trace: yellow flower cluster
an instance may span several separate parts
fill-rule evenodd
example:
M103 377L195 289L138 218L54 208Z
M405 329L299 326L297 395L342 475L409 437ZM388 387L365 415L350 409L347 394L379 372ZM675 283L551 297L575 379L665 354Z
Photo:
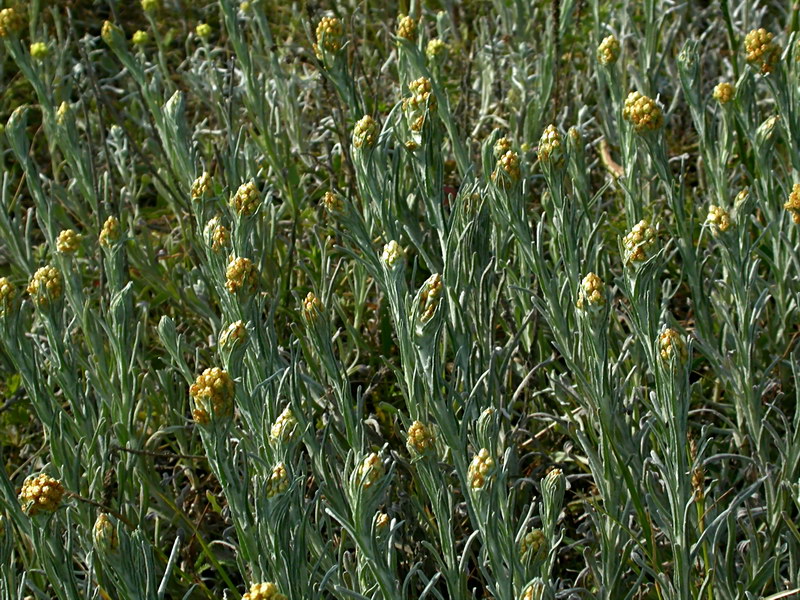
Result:
M653 131L661 127L663 123L663 113L654 100L635 91L629 93L625 101L623 109L623 118L633 124L634 128L637 133L641 133L647 131Z
M647 250L655 244L655 231L649 224L648 220L642 220L633 227L633 228L623 239L623 245L626 252L626 256L625 260L626 264L645 261L647 257Z
M113 215L108 217L104 223L99 236L99 241L100 245L109 248L120 238L120 224L118 219Z
M397 242L392 240L385 245L381 256L381 260L387 268L391 269L397 265L404 257L404 252Z
M410 452L420 454L425 454L434 450L435 440L435 435L430 426L424 424L419 421L414 421L408 429L406 445Z
M5 312L11 306L12 302L16 295L16 288L7 277L0 277L0 314Z
M193 417L196 422L203 425L208 424L211 418L229 417L233 414L234 382L226 371L218 367L204 369L202 374L197 377L195 383L190 386L190 396L194 402Z
M62 101L58 108L56 112L56 121L58 125L63 125L71 111L70 105L67 101Z
M364 458L358 469L358 476L364 488L369 488L378 481L383 474L383 466L379 456L373 452Z
M286 600L286 596L280 593L275 583L269 582L264 583L256 583L252 584L249 591L242 596L242 600Z
M439 38L435 38L430 40L426 46L426 55L428 59L433 60L437 58L442 55L445 51L447 47L444 41Z
M30 45L29 49L31 57L35 60L39 60L40 61L47 57L49 50L47 44L43 42L35 42Z
M141 4L142 8L145 12L154 12L159 8L160 2L159 0L141 0Z
M62 254L72 254L78 250L81 241L81 237L77 232L72 229L61 230L57 238L56 243L57 251Z
M343 26L339 19L334 17L323 17L318 24L316 30L316 42L313 46L314 53L320 61L323 57L323 50L333 54L341 50L343 34Z
M212 251L217 252L228 244L229 240L229 231L221 222L220 217L214 217L209 220L204 229L204 234L207 242L211 247Z
M408 117L410 125L410 129L415 132L421 131L425 121L426 108L431 110L435 110L437 106L436 98L432 91L432 85L430 79L425 77L421 77L408 84L409 91L411 95L403 100L402 106Z
M780 54L780 48L777 44L773 42L774 35L762 28L752 30L745 36L744 45L746 53L746 61L759 68L762 74L766 74L771 72Z
M137 30L132 36L131 40L134 45L141 46L147 44L149 41L149 34L145 31L141 30Z
M545 128L540 139L538 151L538 157L540 161L547 162L551 162L555 164L559 163L563 159L562 146L562 140L560 134L554 125L550 124Z
M390 521L389 515L384 512L378 512L375 517L375 525L376 529L383 529L389 525Z
M297 428L298 422L291 409L287 406L280 414L272 426L270 432L271 438L276 441L285 442L293 440L297 434Z
M468 468L468 480L471 488L477 490L483 489L495 466L495 461L490 455L488 449L484 448L475 455Z
M207 172L203 172L200 176L196 178L192 184L190 193L193 200L197 200L204 196L210 189L212 183L210 174Z
M62 292L62 279L60 271L51 265L47 265L38 269L32 277L27 287L27 291L37 305L41 306L45 306L59 298Z
M378 126L374 119L369 115L365 115L355 125L353 136L353 144L357 149L361 149L362 147L369 148L373 146L377 140Z
M603 280L593 272L589 272L583 279L581 283L581 294L576 306L581 310L586 303L591 306L602 306L605 302L605 288Z
M411 16L401 15L398 21L397 36L412 42L416 39L417 31L417 23Z
M790 194L786 203L784 203L784 208L791 213L794 223L800 224L800 184L794 184L792 191Z
M240 185L237 191L232 197L230 201L230 205L239 216L247 216L253 214L259 206L260 196L259 192L253 180L251 180Z
M61 483L57 480L41 472L40 474L29 478L24 482L19 495L19 499L25 512L31 516L36 514L41 511L46 511L51 512L57 509L65 492Z
M206 39L210 37L212 30L211 26L207 23L201 22L196 27L195 32L198 37L202 39Z
M121 33L121 29L115 25L110 21L106 20L103 24L101 31L101 37L107 44L111 45L115 33Z
M506 137L498 138L493 147L493 153L495 159L499 159L510 151L512 150L512 145L510 140Z
M706 222L711 228L712 233L716 235L719 232L726 232L730 227L730 220L729 213L717 205L710 205L707 217Z
M340 197L332 192L327 190L323 196L321 202L328 212L334 213L342 211L344 207L343 203Z
M100 513L97 518L93 527L93 538L97 547L107 552L114 552L119 546L119 538L116 528L111 520L106 513Z
M420 297L421 322L425 323L432 318L438 306L443 289L441 277L437 272L428 278L423 285Z
M539 529L533 529L527 533L520 541L520 555L523 556L530 552L536 555L542 547L546 547L547 541L543 532Z
M675 329L667 328L659 336L659 352L662 360L667 361L674 357L678 358L681 362L687 358L687 352L685 344L680 334Z
M717 100L721 104L726 104L732 100L735 94L735 88L730 82L721 82L714 87L713 94L713 98Z
M509 150L498 159L494 170L491 177L493 182L503 187L509 182L516 182L520 177L520 163L518 154L514 150Z
M309 321L314 321L323 309L322 301L312 292L308 292L308 293L303 301L302 310L303 316Z
M237 320L229 325L219 336L219 343L221 347L233 346L240 342L247 341L248 333L244 323L242 320Z
M615 36L611 35L604 38L598 46L597 51L597 59L600 64L606 66L610 65L616 62L619 57L621 51L621 47L620 43Z
M257 269L250 259L242 257L232 257L226 270L226 289L233 294L242 291L251 291L257 286L258 282L259 274Z
M285 492L289 484L289 480L287 471L283 463L278 463L272 470L269 478L266 484L266 488L265 493L268 499L276 495Z
M0 38L5 38L16 34L23 28L24 24L22 17L14 8L5 8L0 11Z

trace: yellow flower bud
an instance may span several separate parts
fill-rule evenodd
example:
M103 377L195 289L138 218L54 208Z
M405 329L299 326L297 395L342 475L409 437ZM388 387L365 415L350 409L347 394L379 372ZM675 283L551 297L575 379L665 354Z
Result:
M745 36L744 45L746 53L746 60L754 66L760 69L761 74L765 74L771 72L780 55L780 48L777 44L773 42L774 35L762 28L752 30Z
M198 37L205 40L211 36L212 30L211 26L207 23L201 22L196 27L195 32Z
M647 250L651 248L655 243L655 231L649 224L648 220L642 220L633 227L633 228L623 239L623 245L626 252L625 263L630 264L634 262L644 262L647 258Z
M787 202L784 203L784 207L792 216L794 223L800 224L800 184L794 184L792 191L789 195Z
M668 361L673 357L677 358L680 362L686 361L687 353L685 343L679 333L675 330L667 327L659 336L659 353L663 361Z
M318 59L322 60L323 56L323 52L334 54L342 48L343 28L341 21L335 17L323 17L318 24L316 30L316 42L313 46L314 52Z
M623 111L623 118L633 124L634 130L638 133L657 130L663 125L663 114L661 110L654 100L635 91L629 93L625 101Z
M19 495L19 499L22 505L23 509L28 515L33 516L41 511L52 512L57 509L65 492L61 483L57 480L43 473L30 477L24 482Z
M408 429L406 446L412 454L416 453L422 455L432 452L435 448L435 435L431 427L415 420Z
M24 26L24 22L22 16L13 8L5 8L0 11L0 38L6 38L15 35L21 31Z
M358 469L358 478L364 488L369 488L379 480L383 474L383 466L379 456L375 453L371 453L363 460Z
M520 176L520 162L518 154L514 150L509 150L498 159L494 170L491 176L492 181L500 187L505 188L519 180Z
M5 314L11 306L13 301L16 296L16 288L7 277L0 277L0 314Z
M223 348L236 345L247 340L248 334L246 327L242 320L237 320L229 325L219 336L219 345Z
M602 306L605 302L605 288L604 283L601 278L592 272L590 272L582 279L580 293L577 305L578 309L583 309L587 304L589 307L598 306Z
M302 312L305 319L309 322L314 322L323 310L323 305L319 298L312 292L309 292L303 301Z
M597 56L598 62L602 65L607 66L616 62L621 52L621 47L620 43L615 36L611 35L604 38L599 45L597 49Z
M285 492L289 484L289 478L284 464L279 462L272 470L269 478L266 484L266 489L265 491L267 498L271 498L276 495Z
M563 152L561 135L553 124L547 126L543 132L539 143L538 152L538 157L541 162L550 162L556 165L563 162Z
M132 36L132 42L134 45L141 46L147 44L149 41L149 34L145 31L141 30L137 30Z
M485 447L475 455L468 468L468 481L471 488L475 490L480 490L484 488L488 479L492 474L494 469L495 463L494 459L490 456L489 452Z
M100 513L95 522L93 529L93 538L96 546L105 552L113 552L117 550L119 546L119 538L115 525L106 513Z
M356 123L353 135L353 144L356 149L369 148L373 146L377 140L378 130L378 125L370 115L366 115Z
M392 269L404 258L404 252L397 242L392 240L385 245L381 257L381 261L387 268Z
M426 55L429 60L434 60L440 56L446 51L447 47L444 41L438 38L434 38L429 41L426 47Z
M51 265L47 265L40 268L35 272L30 281L27 290L34 302L41 307L47 306L51 301L55 301L61 296L62 290L62 279L60 271Z
M239 257L234 257L229 263L226 272L226 289L233 294L242 291L248 292L254 290L258 284L259 274L257 269L250 259Z
M204 229L204 236L212 251L217 252L229 244L229 231L221 222L220 217L214 217L209 220Z
M397 36L412 42L416 39L417 31L417 23L411 16L401 15L398 21Z
M194 403L193 416L195 421L200 424L205 425L209 423L212 417L216 419L229 417L233 415L234 383L226 371L217 367L205 369L202 374L197 377L195 383L190 386L190 396Z
M710 205L706 220L706 224L710 227L713 235L717 235L718 233L727 231L731 225L729 213L717 205Z
M120 225L118 219L114 216L109 216L104 223L99 238L100 245L109 248L117 241L120 239Z
M72 254L76 252L80 246L81 238L80 234L79 234L72 229L61 230L58 236L56 242L57 251L62 254Z
M280 414L272 426L270 432L272 440L285 443L294 440L298 433L298 422L291 409L287 406Z
M275 583L269 582L264 583L256 583L252 584L249 591L242 596L242 600L287 600L285 596L279 592Z
M261 200L259 191L253 180L251 180L240 185L237 191L232 197L230 203L235 212L241 216L245 216L252 215L257 209Z
M713 94L713 98L717 100L721 104L727 104L732 100L735 94L735 88L730 82L721 82L714 87Z
M40 61L47 57L49 53L49 49L46 43L42 42L35 42L30 45L30 54L33 59Z
M209 172L204 172L194 180L191 187L190 195L193 200L197 200L203 197L210 190L212 181Z

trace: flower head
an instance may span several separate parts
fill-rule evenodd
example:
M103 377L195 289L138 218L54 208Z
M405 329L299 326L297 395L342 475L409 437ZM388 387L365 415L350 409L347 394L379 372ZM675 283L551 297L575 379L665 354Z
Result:
M141 4L142 8L145 12L153 12L157 10L160 6L160 0L141 0Z
M494 469L495 463L494 459L490 456L489 452L485 447L475 455L468 468L468 479L470 487L475 490L479 490L483 489L492 473Z
M663 361L667 361L674 357L678 359L682 362L686 359L687 355L686 345L681 335L675 330L671 328L665 328L659 336L658 342L660 355Z
M443 289L441 277L437 272L428 278L423 285L419 296L420 300L419 307L421 315L420 319L424 324L432 318L438 306Z
M212 182L210 174L205 171L193 181L190 192L192 200L197 200L201 198L210 191Z
M436 437L431 427L415 420L408 429L406 446L412 454L415 453L421 455L428 454L434 450Z
M286 596L280 593L275 583L269 582L264 583L256 583L252 584L249 591L242 596L242 600L286 600Z
M377 140L378 126L374 119L370 115L365 115L356 123L353 134L353 146L358 149L365 148L369 148L373 146Z
M195 27L195 32L198 37L202 39L207 39L211 36L212 30L211 26L207 23L201 22Z
M258 189L253 179L240 185L237 191L232 197L230 201L230 205L238 215L243 216L252 215L257 209L261 199Z
M242 320L237 320L229 325L219 336L219 345L222 347L231 347L247 340L248 334L246 326Z
M744 45L746 53L746 61L759 68L762 74L766 74L771 72L780 54L780 47L773 41L774 35L762 28L752 30L745 36Z
M333 54L339 51L342 45L343 31L343 27L341 21L335 17L323 17L318 24L316 30L316 42L312 47L318 59L322 60L323 56L323 51Z
M298 422L290 407L287 406L280 414L272 426L270 431L270 435L273 440L286 443L293 440L297 436L298 430Z
M42 42L35 42L31 44L29 49L31 57L35 60L39 60L40 61L47 57L49 53L49 49L46 43Z
M506 137L500 137L495 143L493 147L493 154L495 159L499 159L503 156L508 152L512 150L512 144L510 140Z
M428 59L430 60L434 60L440 56L446 51L447 47L446 43L439 38L433 38L427 43L425 52Z
M410 129L414 132L420 132L424 124L426 109L435 110L437 106L436 96L433 94L431 81L426 77L421 77L408 84L410 95L403 99L402 107L405 112L410 125Z
M520 541L520 555L524 557L527 554L537 555L540 549L547 547L547 541L545 536L541 529L534 529L526 533Z
M228 245L230 235L228 230L221 222L220 217L216 216L209 220L204 229L204 236L212 251L217 252Z
M309 322L314 322L321 313L323 309L322 301L312 292L308 292L308 293L303 301L302 309L303 317Z
M289 484L289 477L285 466L283 463L279 463L274 466L267 481L265 491L267 498L271 498L276 495L285 492Z
M10 307L16 295L16 288L7 277L0 277L0 314L5 314Z
M13 8L5 8L0 11L0 38L7 38L20 32L24 25L22 16Z
M499 186L504 187L519 180L520 176L520 163L519 156L514 150L509 150L498 159L494 170L491 176L492 180Z
M193 417L196 422L203 425L208 424L212 417L216 419L230 417L233 413L234 383L226 371L218 367L204 369L202 374L197 377L194 384L190 386L190 396L194 402Z
M582 309L588 305L589 307L602 306L606 302L605 293L605 285L601 278L591 271L583 279L581 283L580 295L577 304L578 309Z
M717 100L721 104L727 104L732 100L735 94L735 88L730 82L721 82L714 87L713 94L713 98Z
M106 513L102 512L98 516L93 527L93 539L96 546L105 552L112 552L118 549L119 545L119 537L115 525Z
M28 515L33 516L41 511L52 512L57 509L65 492L64 488L60 482L44 473L40 473L25 480L21 489L19 496L23 509Z
M616 62L620 54L621 48L620 43L615 36L611 35L604 38L599 45L597 49L597 59L600 64L606 66L610 65Z
M412 17L405 15L401 15L398 21L397 36L412 42L416 39L417 31L417 22Z
M630 264L634 262L644 262L647 258L647 250L651 248L655 243L655 231L649 224L648 220L642 220L633 227L633 228L623 239L623 245L626 252L625 263Z
M373 452L364 458L358 469L358 478L364 488L369 488L378 481L383 474L383 466L379 456Z
M400 263L404 256L404 251L395 240L392 240L386 244L381 255L381 261L387 268L392 269L399 263Z
M711 204L709 208L708 214L706 218L706 223L711 229L712 234L716 235L720 232L724 232L728 230L731 225L729 213L719 206Z
M99 241L100 245L109 248L117 241L120 239L120 224L118 219L113 215L108 217L104 223L99 236Z
M635 91L629 93L625 101L623 111L623 118L633 124L634 130L638 133L657 130L663 125L663 114L661 110L654 100Z
M789 195L787 202L784 203L784 208L791 213L794 223L800 224L800 184L794 184L792 191Z
M27 290L34 302L39 306L43 307L56 300L61 296L62 290L62 279L60 271L51 265L47 265L38 269L32 277L28 285Z
M543 132L539 143L538 156L540 161L545 162L551 162L555 164L559 163L563 161L563 152L561 135L553 124L547 126Z
M56 243L57 251L62 254L74 254L78 249L81 242L81 235L76 232L72 229L61 230L57 238Z
M323 196L321 202L328 212L333 213L337 213L342 211L344 207L343 203L340 197L332 192L327 190Z
M233 294L242 291L251 291L258 285L259 274L257 269L250 259L242 257L236 257L231 259L226 270L226 289Z

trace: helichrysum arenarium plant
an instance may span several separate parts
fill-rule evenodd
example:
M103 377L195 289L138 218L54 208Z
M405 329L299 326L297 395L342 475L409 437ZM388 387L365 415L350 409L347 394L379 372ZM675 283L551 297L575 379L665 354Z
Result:
M255 0L189 3L149 0L103 8L81 0L70 3L6 3L0 10L2 57L0 232L0 598L188 598L414 600L659 599L779 600L800 594L800 358L798 326L800 216L797 13L775 3L573 2L335 3L298 7Z

